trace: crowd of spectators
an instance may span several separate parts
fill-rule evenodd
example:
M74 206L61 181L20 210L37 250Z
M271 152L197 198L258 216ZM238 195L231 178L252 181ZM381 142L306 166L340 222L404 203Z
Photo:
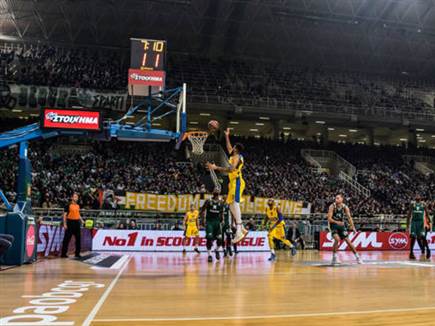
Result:
M4 47L1 52L1 56L7 64L7 69L5 69L5 79L19 84L30 85L39 85L56 87L65 86L81 88L102 89L109 90L126 88L127 73L124 65L121 61L122 57L119 52L103 50L75 49L68 49L51 46L34 45L28 46L18 46L10 49Z
M189 86L189 99L196 101L216 102L228 104L282 106L296 109L325 110L329 112L358 109L367 113L374 112L380 108L395 112L403 111L429 113L434 105L430 100L428 84L419 85L407 76L396 77L392 80L378 76L368 76L358 73L331 72L320 68L309 68L291 67L280 64L243 61L231 61L224 59L212 59L175 54L169 57L167 79L168 86L177 86L186 81ZM33 85L64 86L111 90L126 90L129 59L128 52L124 50L69 48L61 48L45 45L15 45L0 47L0 53L6 64L5 70L6 80L20 84Z
M289 140L285 142L251 138L241 139L246 146L244 175L246 180L246 195L258 197L298 200L311 203L313 213L324 213L338 191L344 191L348 203L356 216L372 216L378 214L405 214L416 193L422 194L424 198L432 199L435 192L435 175L425 176L413 168L412 164L403 162L402 156L405 152L404 148L391 146L373 147L361 145L331 144L326 149L333 150L348 160L358 168L358 181L371 191L371 196L367 197L353 190L348 184L336 177L323 173L319 173L304 161L300 153L302 148L319 148L319 144ZM190 164L179 164L177 157L170 145L139 143L88 143L81 145L67 143L61 144L46 141L39 143L32 143L30 153L33 166L33 189L32 196L34 205L38 207L62 207L73 191L79 192L85 208L100 209L113 209L118 207L117 198L127 191L166 194L190 194L201 193L205 191L200 174ZM0 189L10 190L15 189L17 160L17 148L0 152ZM11 192L7 194L12 200L15 194Z
M309 108L322 107L331 111L335 108L355 108L367 111L382 108L394 111L432 112L434 104L428 102L431 97L425 95L425 85L419 85L405 76L393 80L353 73L332 73L321 69L288 67L271 63L259 63L200 58L191 56L175 55L168 59L168 85L189 84L189 100L194 101L217 101L221 103L256 105L265 101L270 105L304 106ZM368 198L354 191L345 183L337 178L314 171L301 157L300 150L307 147L319 147L315 144L292 141L283 142L254 139L243 139L246 146L246 163L247 195L302 200L312 203L312 212L324 212L337 191L343 190L355 215L394 214L405 213L409 202L417 191L427 198L432 198L435 191L435 176L423 176L403 160L404 149L396 147L378 147L332 144L327 147L345 158L358 168L358 181L372 192ZM82 151L71 150L66 154L56 149L53 142L32 143L31 156L33 164L33 199L36 207L62 207L73 190L80 192L86 208L116 208L118 194L126 191L168 194L173 193L196 193L205 191L200 177L191 166L178 163L171 147L152 144L110 143L88 143ZM0 45L1 79L20 84L76 87L112 90L125 89L127 80L128 52L120 50L71 49L42 45L25 45L16 43L12 46ZM0 189L15 190L16 149L0 152ZM64 149L75 145L64 145ZM13 190L8 195L14 197Z

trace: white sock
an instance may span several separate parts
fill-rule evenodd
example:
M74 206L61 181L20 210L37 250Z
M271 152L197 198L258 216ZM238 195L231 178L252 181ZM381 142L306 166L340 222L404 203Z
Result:
M208 254L208 256L211 256L211 250L207 250Z
M271 254L275 255L275 249L272 249L270 250Z
M241 230L242 221L241 214L240 204L234 201L234 202L230 204L230 209L233 217L236 223L239 232L239 225Z
M356 258L359 258L359 254L357 253L354 254Z

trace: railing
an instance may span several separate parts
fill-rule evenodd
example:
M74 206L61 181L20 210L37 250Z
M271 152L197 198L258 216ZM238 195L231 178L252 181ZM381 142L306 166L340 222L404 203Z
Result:
M289 112L299 111L308 113L317 112L315 113L333 114L340 116L357 116L378 117L402 120L415 120L428 122L435 121L435 115L433 111L426 109L411 111L405 111L398 108L394 109L383 107L356 107L346 103L340 104L304 103L303 101L281 100L272 97L256 98L251 97L249 98L225 96L206 94L200 94L196 93L189 97L189 103L225 104L230 105L240 105L249 110L257 108L264 110L264 106L271 109L283 109Z
M430 175L434 173L434 169L433 171L430 167L428 167L426 162L416 162L414 168L421 173L426 176Z
M158 222L169 221L172 225L177 221L181 221L185 213L164 213L156 211L121 210L92 210L82 209L81 214L83 219L92 219L97 222L100 221L104 222L115 221L128 221L134 218L138 223ZM358 224L381 226L383 224L393 224L402 223L406 216L404 215L395 215L379 214L372 216L355 216L354 221ZM63 209L57 208L52 209L38 208L34 208L33 212L36 217L48 222L61 222L63 214ZM285 215L285 219L289 221L308 221L313 224L327 224L326 213L312 213L310 214L299 214ZM245 222L252 219L259 225L264 218L264 214L242 214Z
M322 170L322 165L310 154L310 150L306 149L302 149L301 152L301 156L305 159L307 163L314 166L314 168L316 173L320 173Z
M355 177L357 170L355 166L349 162L333 151L323 150L306 149L302 149L301 152L302 157L306 157L313 161L318 164L315 166L325 167L321 164L327 164L327 161L324 159L334 160L338 163L340 170L345 170L346 174L350 175L351 177Z
M412 161L416 162L415 163L414 168L421 173L427 176L434 173L434 170L427 164L434 166L435 166L435 158L430 156L416 155L402 155L402 157L408 164Z
M371 193L370 190L362 185L353 178L342 171L340 171L339 176L340 180L342 180L351 186L351 188L360 194L364 195L366 198L370 197Z
M176 213L166 214L159 212L150 212L127 210L120 210L116 211L108 210L81 210L82 217L85 219L93 219L95 228L116 229L121 221L127 226L131 219L136 220L137 229L144 230L172 230L177 223L178 225L178 230L181 226L184 213ZM303 237L308 248L314 248L317 232L328 230L327 216L323 213L314 213L316 214L293 215L284 216L287 228L296 227ZM399 230L403 231L403 226L406 221L406 216L402 215L378 215L374 216L359 216L353 217L356 228L361 231L369 231L380 230L395 231ZM34 212L36 216L43 217L42 223L46 224L57 225L61 225L63 209L49 209L35 208ZM252 215L244 214L243 216L245 224L249 222L253 223L257 230L264 230L262 224L264 216L259 214Z

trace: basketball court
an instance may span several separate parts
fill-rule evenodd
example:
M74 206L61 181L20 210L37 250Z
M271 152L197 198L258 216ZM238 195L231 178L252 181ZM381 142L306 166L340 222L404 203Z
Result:
M22 316L27 313L19 308L34 305L56 305L69 307L65 312L52 315L54 319L46 325L271 325L323 325L327 324L362 325L427 325L432 323L435 306L435 297L431 289L435 284L435 264L424 260L409 262L406 253L379 252L363 253L364 265L355 265L352 254L341 252L342 265L330 266L331 253L305 251L292 258L288 252L280 252L277 263L267 262L268 253L241 253L232 258L208 264L206 255L171 253L137 253L119 254L119 260L109 268L97 267L70 259L43 259L34 264L3 271L1 277L2 289L0 316ZM82 294L66 301L58 296L59 300L48 303L45 299L57 288L75 290ZM37 319L9 320L14 325L37 325Z

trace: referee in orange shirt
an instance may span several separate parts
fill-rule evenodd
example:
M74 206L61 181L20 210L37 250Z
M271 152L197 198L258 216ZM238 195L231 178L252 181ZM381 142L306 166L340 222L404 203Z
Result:
M75 238L75 257L80 259L81 243L81 229L82 219L80 213L80 207L78 203L79 197L77 193L74 193L71 198L71 200L65 208L63 216L63 226L65 230L62 249L61 258L67 258L67 254L70 241L72 236L76 237Z

